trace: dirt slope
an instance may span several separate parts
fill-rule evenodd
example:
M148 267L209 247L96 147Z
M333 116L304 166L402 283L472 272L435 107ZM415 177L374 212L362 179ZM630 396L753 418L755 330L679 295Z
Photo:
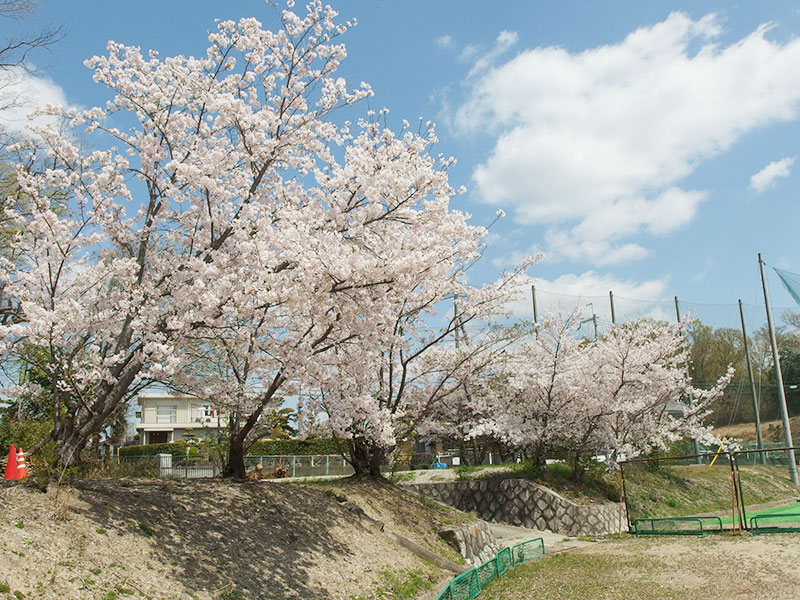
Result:
M371 483L333 484L325 487L257 482L237 483L203 480L185 481L88 480L46 495L30 486L5 484L0 493L0 599L13 598L11 592L20 591L25 598L121 600L125 598L180 599L313 599L334 598L366 600L442 585L452 576L392 542L372 520L379 519L394 531L452 560L458 558L434 533L439 527L468 518L459 512L426 502L392 485Z

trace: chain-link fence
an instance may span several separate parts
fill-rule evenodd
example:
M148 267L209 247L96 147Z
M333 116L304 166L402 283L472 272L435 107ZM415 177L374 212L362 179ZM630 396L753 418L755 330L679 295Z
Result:
M259 456L247 455L245 459L245 465L248 471L256 470L261 472L264 477L301 477L324 476L339 476L350 475L354 473L353 468L342 455L302 455L280 456Z

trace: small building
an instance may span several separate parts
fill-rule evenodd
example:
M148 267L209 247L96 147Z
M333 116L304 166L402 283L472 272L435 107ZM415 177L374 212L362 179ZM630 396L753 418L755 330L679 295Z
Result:
M157 393L139 393L138 398L139 409L136 416L142 420L136 424L140 444L170 443L182 439L190 433L199 438L209 438L228 426L228 419L220 414L210 403L194 396L173 394L166 392Z

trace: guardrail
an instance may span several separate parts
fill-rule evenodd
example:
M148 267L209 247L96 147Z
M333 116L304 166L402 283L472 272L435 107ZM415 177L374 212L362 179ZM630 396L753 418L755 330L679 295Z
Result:
M517 566L532 559L541 557L545 555L544 543L542 538L536 538L516 545L511 548L505 548L499 551L494 558L455 577L442 591L435 600L473 600L488 583L503 575L513 566Z

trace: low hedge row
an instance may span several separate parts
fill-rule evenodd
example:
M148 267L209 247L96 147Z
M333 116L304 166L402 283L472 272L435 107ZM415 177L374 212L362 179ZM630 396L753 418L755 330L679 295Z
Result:
M326 438L317 438L306 440L263 440L255 442L247 454L259 456L294 455L316 455L339 454L347 450L346 442L342 440ZM169 443L126 446L119 449L121 456L150 456L163 453L175 456L185 456L187 452L187 445L185 441L181 440Z

